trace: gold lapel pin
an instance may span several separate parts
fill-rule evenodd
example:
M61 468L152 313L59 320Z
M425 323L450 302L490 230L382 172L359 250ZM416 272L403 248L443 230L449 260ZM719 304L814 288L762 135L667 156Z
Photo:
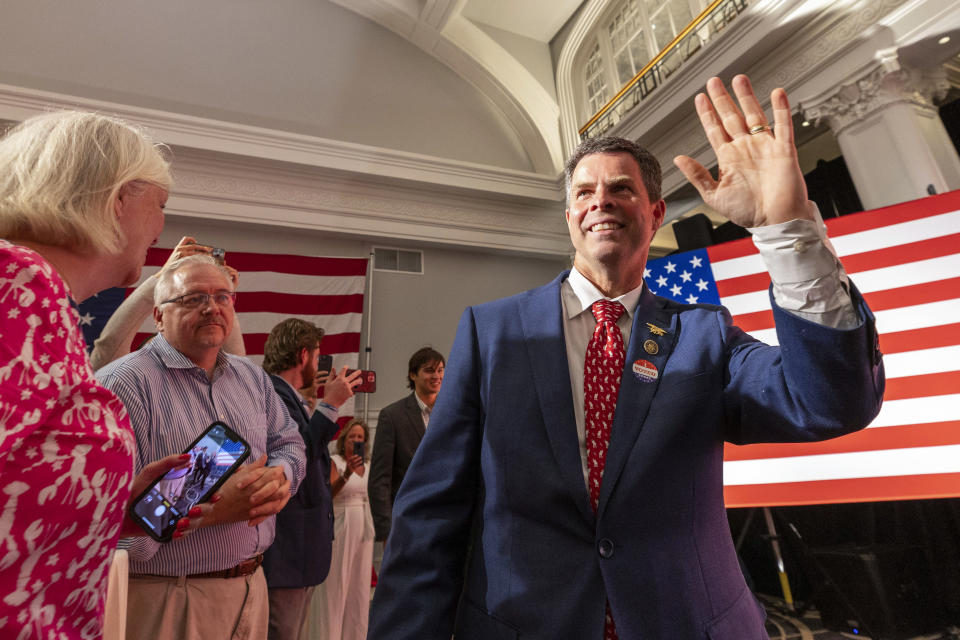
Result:
M643 345L644 349L648 354L652 355L656 355L659 350L659 345L655 341L651 339L647 339Z
M651 323L646 323L648 328L651 333L657 336L662 336L666 334L666 330L655 325Z

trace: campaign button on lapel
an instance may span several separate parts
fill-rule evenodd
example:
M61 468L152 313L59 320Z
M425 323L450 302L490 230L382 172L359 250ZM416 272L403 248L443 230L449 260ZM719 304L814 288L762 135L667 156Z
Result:
M651 383L656 381L659 375L657 367L652 363L643 359L641 359L634 362L632 366L632 371L639 380L646 383Z

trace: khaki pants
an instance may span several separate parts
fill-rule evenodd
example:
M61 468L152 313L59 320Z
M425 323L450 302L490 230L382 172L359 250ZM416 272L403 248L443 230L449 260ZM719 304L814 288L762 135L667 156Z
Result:
M307 637L303 632L308 612L308 607L315 587L288 588L269 588L269 601L270 607L268 640L296 640Z
M252 574L230 579L218 578L189 579L182 577L130 577L129 585L126 628L126 640L184 640L188 639L217 640L266 640L268 624L268 591L262 567Z

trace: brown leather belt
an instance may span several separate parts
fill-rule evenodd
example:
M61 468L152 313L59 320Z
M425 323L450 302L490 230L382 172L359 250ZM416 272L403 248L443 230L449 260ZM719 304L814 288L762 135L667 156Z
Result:
M252 574L260 567L263 561L263 553L244 561L233 567L228 569L196 574L191 574L184 577L188 579L206 579L215 578L226 579L245 576ZM132 574L131 577L152 577L175 578L177 576L158 576L150 574Z

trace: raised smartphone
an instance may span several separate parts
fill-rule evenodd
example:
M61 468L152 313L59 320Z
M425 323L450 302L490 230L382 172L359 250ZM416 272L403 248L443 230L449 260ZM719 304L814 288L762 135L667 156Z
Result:
M372 370L361 370L360 383L352 389L356 393L360 392L373 393L376 391L376 372ZM352 374L355 370L350 369L346 372L346 376Z
M250 448L247 442L224 423L217 421L205 429L183 452L192 454L189 466L171 470L155 481L133 501L128 510L130 517L135 521L154 539L160 542L169 542L176 530L176 523L188 513L195 504L207 501L226 480L249 456Z

